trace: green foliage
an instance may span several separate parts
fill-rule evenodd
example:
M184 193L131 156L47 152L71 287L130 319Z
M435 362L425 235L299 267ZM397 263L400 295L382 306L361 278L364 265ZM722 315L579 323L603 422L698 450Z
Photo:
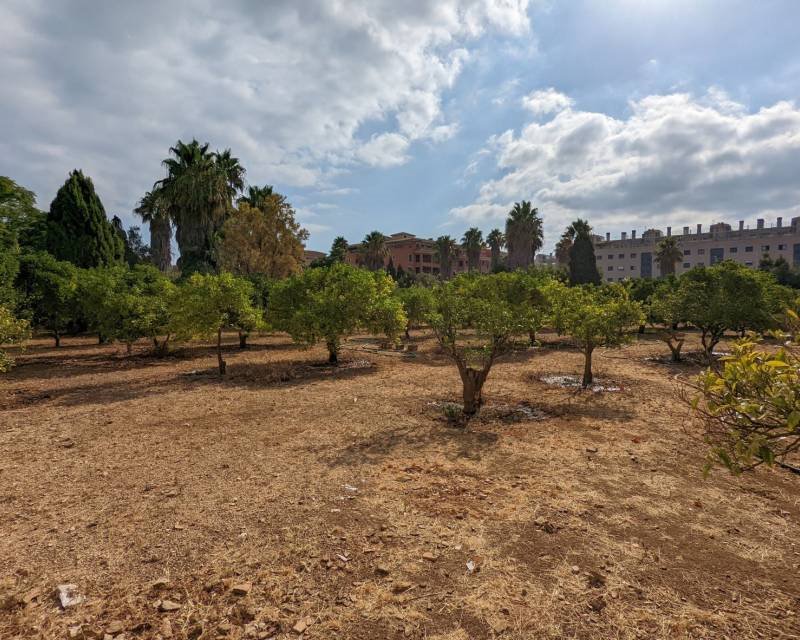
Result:
M44 250L45 246L46 215L36 207L36 198L34 193L22 187L6 176L0 176L0 250L5 250L12 247L18 247L32 251Z
M602 281L596 263L596 258L591 236L591 228L585 221L578 219L570 226L574 233L572 243L568 250L570 282L572 285L591 284L598 284Z
M697 393L689 402L704 424L706 438L711 447L707 471L717 463L736 473L763 464L770 465L793 451L800 449L800 358L788 348L774 354L759 350L753 341L744 339L734 343L730 356L722 358L723 367L718 371L709 369L698 377L693 385Z
M259 312L253 305L253 287L249 281L226 273L215 275L194 273L180 285L170 304L170 325L178 339L209 338L215 334L217 338L217 352L220 375L226 372L226 365L221 352L221 335L224 328L231 327L243 331L250 331L259 327L262 320Z
M401 304L392 294L395 284L388 275L381 271L371 272L342 263L337 263L329 267L308 269L300 274L276 283L271 292L270 301L267 317L272 327L289 333L296 342L309 346L325 341L329 354L329 362L337 362L342 339L360 329L371 329L395 335L405 326L406 320Z
M711 360L713 349L728 329L742 333L747 330L762 331L775 326L782 307L779 291L773 281L768 275L730 261L725 261L710 267L695 267L681 276L675 297L672 301L675 306L674 315L692 324L701 331L701 342L707 358Z
M28 338L30 334L29 323L23 319L17 319L9 308L0 305L0 373L9 371L12 367L14 363L13 358L2 348L6 345L23 345L24 341Z
M644 322L644 314L640 304L630 299L629 292L624 286L615 284L604 285L600 287L590 286L567 287L560 283L552 282L548 289L552 307L552 318L555 329L572 337L584 353L585 363L583 378L583 386L591 385L593 379L592 366L592 353L596 347L617 347L630 340L630 330Z
M405 331L406 337L409 337L409 332L411 328L417 327L422 324L433 309L435 304L435 298L431 288L418 285L413 285L405 288L398 288L395 293L402 305L407 321Z
M483 233L476 227L472 227L466 231L462 239L462 246L467 256L468 271L474 271L479 270L481 252L484 246Z
M108 220L103 205L95 192L93 182L79 170L73 170L51 204L47 220L47 250L58 259L68 261L80 267L87 268L99 266L108 266L120 262L124 255L124 243Z
M45 252L21 255L19 272L17 277L16 286L20 296L19 305L23 315L35 326L52 332L58 347L60 343L60 335L78 319L78 304L76 296L78 279L78 269L70 262L57 260L51 255Z
M462 380L463 389L464 413L466 417L474 415L480 407L482 388L494 361L512 348L514 336L528 331L530 319L520 312L528 305L530 291L522 273L501 273L492 275L462 274L434 289L436 305L427 318L443 351L455 362Z
M658 244L656 250L656 260L659 266L661 276L667 276L674 275L675 271L675 265L683 259L683 253L678 244L678 239L674 236L669 236L662 239Z
M530 201L523 201L515 203L508 215L505 228L505 242L508 249L507 265L510 270L527 267L534 263L535 254L543 245L543 223L541 218L538 214L538 209L532 206Z

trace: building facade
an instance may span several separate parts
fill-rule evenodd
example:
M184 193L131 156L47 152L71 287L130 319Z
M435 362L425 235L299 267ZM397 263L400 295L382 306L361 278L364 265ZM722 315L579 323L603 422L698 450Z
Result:
M401 268L408 273L424 273L434 275L439 275L440 271L439 259L434 240L417 237L411 233L401 232L388 236L386 242L387 254L383 263L388 267L391 262L395 269ZM466 252L460 247L453 259L452 268L452 274L468 271L468 266ZM491 269L491 251L485 247L481 252L479 267L480 273L489 273ZM350 245L346 260L352 265L360 265L362 261L362 256L360 252L360 245Z
M726 223L715 223L704 233L701 224L697 224L695 233L690 233L690 227L683 227L683 233L676 236L678 246L683 254L682 260L675 264L676 276L698 265L712 265L723 260L732 260L756 269L760 260L765 254L774 260L781 257L794 266L800 266L800 217L794 217L789 225L783 225L782 218L778 217L774 225L766 227L764 219L758 219L755 229L745 228L744 221L740 221L736 230ZM667 227L666 234L656 229L648 229L638 239L634 229L629 238L624 231L619 239L612 240L609 234L595 237L595 252L598 269L605 281L620 281L630 278L662 276L656 255L658 243L665 237L673 235L671 227Z

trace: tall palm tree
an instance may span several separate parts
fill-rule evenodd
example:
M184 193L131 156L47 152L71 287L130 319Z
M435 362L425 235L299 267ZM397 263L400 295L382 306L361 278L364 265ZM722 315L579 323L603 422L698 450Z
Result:
M462 239L462 247L465 251L467 256L468 270L470 271L479 270L481 252L484 246L483 235L480 229L473 227L466 231Z
M667 236L660 241L656 249L656 258L658 262L661 276L667 276L675 273L675 264L683 258L683 253L679 246L675 236Z
M263 187L249 185L246 192L238 200L239 203L246 203L253 208L264 209L264 205L268 198L274 194L272 185L266 185Z
M452 266L453 260L459 249L458 243L450 235L444 235L436 239L435 243L440 266L440 275L441 279L446 280L452 276Z
M208 144L201 145L196 139L187 144L179 140L170 150L170 156L163 161L167 176L153 187L159 191L159 199L163 204L176 228L176 238L181 254L179 264L184 272L214 270L214 238L230 211L232 199L240 179L234 166L234 159L223 155L223 162L217 162L217 155L208 151Z
M497 269L500 264L501 256L501 250L505 243L505 236L499 229L495 228L487 235L486 241L491 250L491 266L493 271Z
M533 263L537 251L543 246L543 234L542 221L538 214L538 209L531 206L531 201L524 201L515 203L507 218L505 236L508 249L508 265L511 269L526 268Z
M365 266L370 270L377 271L384 268L385 257L389 254L386 244L387 237L378 231L373 231L366 235L362 243L361 250Z
M237 193L241 192L244 188L244 182L245 170L238 158L233 157L230 148L220 152L213 153L215 164L219 170L225 177L228 187L231 204L232 204Z
M140 201L135 211L149 227L150 233L150 258L154 265L162 272L168 271L172 263L171 247L172 235L172 227L168 212L162 204L158 189L146 193Z

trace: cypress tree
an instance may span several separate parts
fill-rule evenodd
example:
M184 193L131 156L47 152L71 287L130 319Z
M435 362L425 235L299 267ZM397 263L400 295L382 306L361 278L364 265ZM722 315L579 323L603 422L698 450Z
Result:
M120 262L124 255L124 243L108 220L103 206L94 189L92 181L79 170L73 170L51 204L47 220L47 247L49 252L58 259L68 261L82 268L105 266Z
M579 284L599 284L601 280L600 274L597 268L594 247L588 233L578 233L572 245L569 250L569 266L570 284L574 285Z

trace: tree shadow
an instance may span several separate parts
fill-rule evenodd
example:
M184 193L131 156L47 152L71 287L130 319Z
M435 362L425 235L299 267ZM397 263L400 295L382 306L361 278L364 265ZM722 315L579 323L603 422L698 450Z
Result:
M348 446L332 455L325 455L330 449L314 446L308 446L309 453L321 454L321 461L330 467L372 465L379 464L386 458L392 455L399 449L407 450L412 453L432 448L452 459L465 458L477 461L481 459L487 447L492 447L498 442L499 435L492 432L457 428L438 423L426 429L422 427L412 428L397 428L386 431L381 431Z

